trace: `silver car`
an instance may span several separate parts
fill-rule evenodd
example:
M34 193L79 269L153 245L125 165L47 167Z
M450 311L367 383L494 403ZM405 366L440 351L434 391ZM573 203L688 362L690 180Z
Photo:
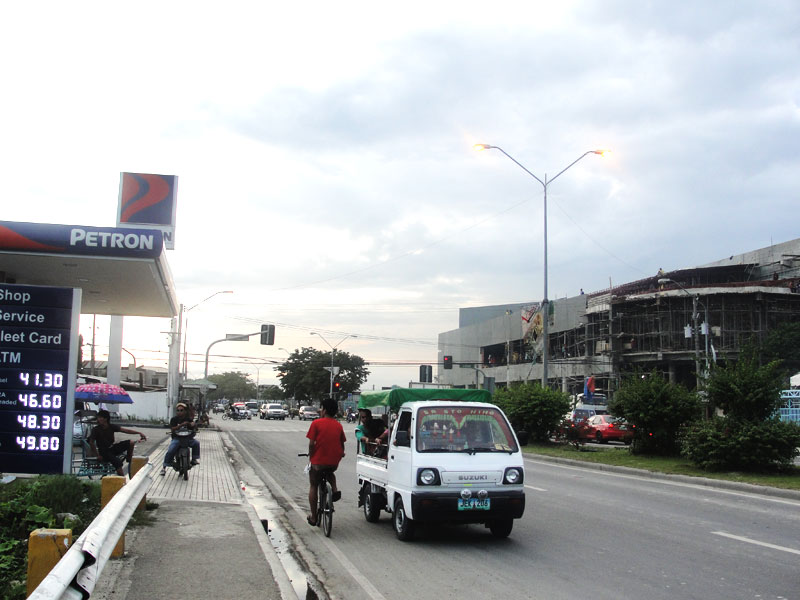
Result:
M304 406L299 409L299 413L298 415L301 420L313 420L320 417L318 410L316 408L309 406Z

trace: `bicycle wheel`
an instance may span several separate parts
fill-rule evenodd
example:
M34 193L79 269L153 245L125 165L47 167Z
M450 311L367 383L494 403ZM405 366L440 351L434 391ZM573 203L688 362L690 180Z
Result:
M320 503L321 522L323 531L326 537L330 537L332 526L333 511L332 490L330 484L326 481L319 487L321 488Z

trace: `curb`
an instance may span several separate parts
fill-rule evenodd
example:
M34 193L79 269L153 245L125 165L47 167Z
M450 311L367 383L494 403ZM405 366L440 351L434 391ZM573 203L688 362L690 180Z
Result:
M559 457L554 457L532 453L523 452L524 457L530 459L536 459L546 462L557 463L597 470L633 475L655 479L675 481L713 488L740 491L754 494L800 501L800 491L745 483L676 474L669 474L628 467L587 462Z

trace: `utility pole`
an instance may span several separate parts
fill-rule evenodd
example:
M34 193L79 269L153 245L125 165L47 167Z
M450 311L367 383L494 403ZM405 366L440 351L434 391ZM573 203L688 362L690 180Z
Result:
M697 294L692 296L693 302L692 308L693 314L694 350L695 356L696 380L696 388L699 392L702 378L700 371L699 331L698 322L698 314L697 307L698 299Z

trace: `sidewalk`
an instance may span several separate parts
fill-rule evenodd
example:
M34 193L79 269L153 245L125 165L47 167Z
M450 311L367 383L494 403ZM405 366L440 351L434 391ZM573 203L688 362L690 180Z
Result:
M297 597L254 509L246 502L223 446L221 432L212 430L201 430L197 437L201 445L200 465L189 471L189 480L185 481L171 468L163 478L157 472L147 495L148 502L158 502L159 508L152 512L153 524L133 529L126 534L125 558L108 563L94 594L93 599L190 598L285 599ZM168 444L167 438L150 454L150 461L160 467Z

